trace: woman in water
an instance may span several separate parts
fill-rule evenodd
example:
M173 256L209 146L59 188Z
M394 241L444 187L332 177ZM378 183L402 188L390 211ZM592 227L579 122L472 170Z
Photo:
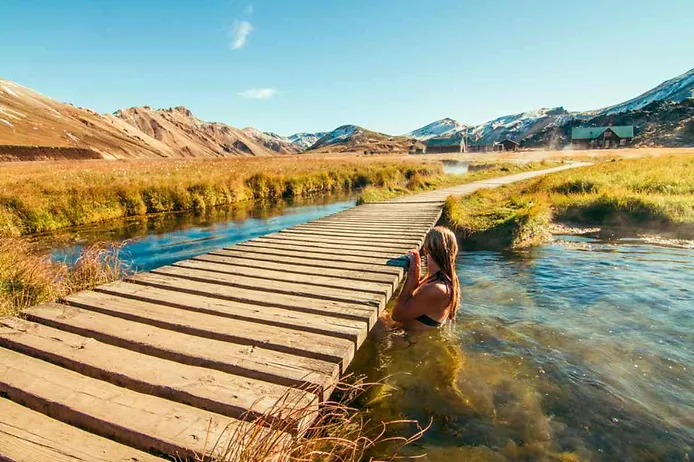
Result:
M447 320L454 320L460 301L460 291L455 262L458 250L456 238L452 231L444 227L434 227L427 233L423 246L423 252L427 259L427 274L425 278L420 279L420 257L419 252L413 251L408 254L409 265L405 284L392 312L392 319L403 324L406 331L424 331L438 328L445 324Z

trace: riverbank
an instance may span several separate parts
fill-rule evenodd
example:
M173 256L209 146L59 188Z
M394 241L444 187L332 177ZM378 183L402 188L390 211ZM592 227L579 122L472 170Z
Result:
M53 231L72 226L95 223L118 218L191 210L201 212L213 207L233 205L251 200L302 197L347 191L371 186L396 188L412 179L432 180L443 175L441 163L427 159L403 160L399 158L340 158L324 159L293 157L277 157L269 159L230 159L210 160L127 162L88 161L75 163L57 162L0 166L0 235L18 236Z
M553 222L596 226L618 235L645 233L665 235L680 239L694 239L694 155L675 155L650 158L617 160L545 176L541 178L492 190L482 190L465 197L448 199L444 208L444 222L455 230L463 245L468 248L514 248L525 247L546 241L550 235Z

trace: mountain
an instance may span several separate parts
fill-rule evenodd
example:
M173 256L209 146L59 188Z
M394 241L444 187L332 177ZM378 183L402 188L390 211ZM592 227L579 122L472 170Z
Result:
M296 145L299 150L302 151L309 149L313 145L321 138L328 134L325 132L318 132L316 133L297 133L290 136L288 138L292 143Z
M354 125L343 125L319 138L309 149L310 151L331 152L347 152L364 151L369 153L408 152L415 144L412 140L404 136L391 136L386 134L370 131L362 127Z
M59 158L144 158L169 157L173 155L167 147L112 115L103 115L90 110L55 101L35 91L8 80L0 79L0 160L35 160Z
M542 109L504 116L468 129L470 139L479 143L488 144L508 138L521 142L528 147L543 147L560 148L570 142L569 132L572 127L583 125L597 126L614 125L635 125L637 129L636 143L646 144L655 143L670 145L679 143L692 144L689 125L690 109L694 96L694 69L665 82L635 98L622 103L601 109L582 112L568 112L562 107ZM454 137L460 136L466 128L454 126L459 123L451 119L441 119L406 135L423 141L434 136Z
M262 145L276 153L285 154L294 154L305 150L293 142L290 138L284 137L272 132L262 132L251 127L247 127L242 130L244 134L250 137L254 142Z
M681 75L667 81L637 97L620 104L615 105L596 111L591 111L581 114L584 116L604 116L617 114L630 111L635 111L643 108L654 102L664 101L675 102L681 102L694 97L694 69L691 70Z
M445 118L431 123L425 126L408 133L404 136L424 141L436 137L454 137L464 131L467 127L467 126L451 118Z
M167 109L153 109L146 106L118 110L113 115L166 146L178 157L214 157L237 156L263 156L298 152L290 142L276 135L269 135L250 128L240 129L218 122L208 122L197 119L189 109L181 106Z

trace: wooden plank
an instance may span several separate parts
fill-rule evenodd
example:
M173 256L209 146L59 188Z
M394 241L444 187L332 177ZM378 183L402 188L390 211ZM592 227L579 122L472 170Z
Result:
M341 261L337 263L332 259L321 259L311 258L310 254L302 254L293 256L289 255L281 255L273 253L253 252L253 250L240 249L237 246L213 251L206 255L239 258L251 261L257 261L276 262L280 264L294 265L308 268L331 269L338 268L342 270L348 270L362 272L362 271L390 276L394 276L399 277L403 275L403 269L404 265L394 266L386 266L381 264L363 263L357 263Z
M371 228L362 228L358 229L352 228L346 228L339 226L335 226L327 228L323 225L318 225L311 223L292 227L285 230L306 231L327 231L342 234L346 233L350 235L360 235L364 234L373 235L377 235L384 238L393 237L397 238L412 237L419 239L425 234L425 232L417 229L413 229L404 226L397 229Z
M326 221L322 222L314 221L306 225L301 225L296 228L312 228L353 230L381 230L398 231L404 228L400 225L389 225L366 223L359 223L341 222L336 220L334 221ZM425 233L432 227L428 224L415 226L411 224L407 226L407 230Z
M255 305L289 309L301 312L328 315L340 318L367 322L370 327L376 321L378 307L355 303L320 299L297 295L282 294L252 290L199 281L192 281L155 273L141 273L127 279L128 281L143 285L162 288L174 291L171 302L175 303L175 292L185 293ZM95 291L103 291L112 285L99 286Z
M390 259L403 257L405 254L404 250L399 250L385 252L365 250L365 246L331 244L323 242L315 242L308 238L288 236L286 237L279 236L270 238L255 239L246 243L263 248L270 248L284 250L294 250L298 247L308 249L312 254L321 255L333 255L344 256L386 258Z
M348 289L375 294L388 298L392 295L392 281L388 283L378 283L366 281L358 281L337 277L332 277L322 274L288 274L284 271L274 269L267 269L255 267L233 266L233 265L197 260L185 260L173 264L172 266L178 266L188 268L199 269L227 274L241 275L256 278L265 281L275 281L294 282L294 281L317 286L339 289Z
M332 255L323 255L314 253L303 247L297 246L296 250L283 250L270 248L259 243L250 241L234 246L235 250L251 253L295 257L317 260L332 261L332 267L340 267L342 262L349 263L358 263L383 266L404 268L407 264L406 257L396 258L359 257L347 255L338 256Z
M317 408L317 397L310 393L255 379L237 376L218 371L182 364L99 342L93 339L62 331L51 327L17 319L7 319L0 326L0 346L46 361L96 379L105 381L138 392L152 395L231 417L242 418L246 414L261 416L270 410L285 396L293 403L299 404L301 408Z
M388 285L392 290L396 288L397 279L395 275L349 269L324 268L288 263L281 263L273 259L268 261L264 260L254 259L249 255L244 258L229 256L223 256L212 254L203 254L188 261L198 261L218 263L235 267L244 267L248 269L271 270L276 270L288 275L292 274L323 275L350 281L362 281Z
M381 295L352 289L343 289L319 286L302 283L302 277L296 277L295 282L277 281L269 281L247 276L209 271L201 268L190 268L172 265L156 268L149 273L160 274L176 278L180 278L205 283L209 282L220 285L285 295L295 295L323 300L359 304L379 308L385 304L385 297Z
M323 335L269 326L200 313L196 313L153 303L128 299L116 300L103 294L96 294L88 296L86 292L72 295L64 299L74 309L86 309L108 315L152 325L160 328L230 343L257 346L276 351L331 362L343 363L353 356L356 342L350 340ZM68 308L66 316L72 315ZM103 299L99 300L98 295L102 295Z
M350 340L360 344L364 337L363 332L366 328L366 322L302 312L295 310L253 305L178 292L144 285L123 282L99 288L95 303L102 305L108 303L123 303L123 298L148 302L181 309L250 322L338 337ZM86 291L85 296L95 297L92 293Z
M272 234L241 243L244 244L252 244L262 242L266 242L278 240L300 240L304 246L303 242L315 242L325 244L357 246L362 249L369 249L375 251L392 251L399 252L403 255L408 251L418 246L409 244L388 244L380 243L376 240L367 243L363 241L358 241L343 237L330 236L277 234Z
M381 243L392 243L404 245L410 245L414 246L419 245L422 241L424 236L418 237L405 236L401 237L383 237L378 235L378 233L359 233L319 231L321 230L314 231L294 230L290 228L280 232L279 235L298 235L319 236L328 237L332 239L337 239L342 238L357 241L361 241L365 243L371 243L377 241Z
M72 425L145 451L155 451L179 457L192 457L205 451L205 440L224 439L223 432L225 428L235 429L244 424L234 419L156 397L139 393L79 374L43 361L5 349L0 349L0 392L15 402Z
M18 462L162 462L162 459L68 425L6 399L0 397L0 460Z
M30 320L62 330L98 340L102 342L185 364L203 367L288 386L300 387L312 390L325 399L338 377L339 365L324 361L275 351L252 345L241 345L194 336L95 312L54 304L43 304L26 311L25 316Z
M300 245L311 249L311 251L320 253L319 250L331 250L329 251L339 250L345 255L353 255L358 256L353 252L363 252L358 255L394 258L401 257L405 254L407 247L403 248L391 247L367 247L362 244L343 244L337 241L327 242L317 241L310 237L306 236L269 236L267 237L260 237L247 242L255 242L267 244L287 244L295 246Z

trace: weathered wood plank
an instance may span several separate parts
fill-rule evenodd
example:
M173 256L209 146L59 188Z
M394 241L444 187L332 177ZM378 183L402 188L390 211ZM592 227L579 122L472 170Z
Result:
M256 239L246 242L252 245L265 248L271 248L283 250L295 250L299 247L308 250L314 254L337 255L341 255L358 257L362 256L380 258L400 258L404 256L403 250L395 250L387 252L381 251L373 251L365 250L365 246L361 245L361 249L354 245L351 246L312 241L310 238L287 236L288 237L276 236L278 237Z
M72 309L85 309L138 322L173 331L236 344L257 346L276 351L330 362L343 363L353 356L356 342L351 340L289 329L248 322L200 313L196 313L154 303L127 299L117 300L113 297L104 296L102 301L97 294L78 293L65 298L65 302L70 304ZM68 308L65 316L72 315Z
M244 267L248 269L271 270L281 271L285 274L323 275L350 281L364 281L387 285L394 289L398 280L394 274L384 274L376 272L362 271L354 269L334 268L322 268L310 266L306 266L295 263L282 263L273 259L269 260L254 259L250 254L245 254L246 258L216 255L211 253L195 257L189 261L197 261L218 263L234 267Z
M5 349L0 349L0 392L15 402L72 425L145 451L156 451L180 457L193 457L206 451L205 442L208 438L213 441L224 437L222 433L225 428L235 429L244 424L234 419L156 397L139 393L79 374L43 361Z
M337 241L325 242L322 240L316 240L311 236L267 235L247 242L274 243L280 243L304 246L313 249L338 249L347 251L368 252L367 256L373 256L370 254L379 254L379 256L395 257L405 255L404 250L412 248L408 246L398 247L388 247L359 244L347 244ZM347 255L351 252L343 252Z
M348 263L359 263L387 267L396 267L403 268L407 266L407 261L404 256L399 258L358 257L354 256L346 255L341 256L316 254L305 248L298 246L296 250L281 250L268 247L263 244L250 241L234 246L236 250L252 253L304 258L308 259L329 261L332 262L332 267L341 266L341 262Z
M373 233L359 233L341 232L296 230L290 228L280 232L279 235L297 235L320 236L328 237L332 239L342 238L357 241L361 241L365 243L370 243L377 240L383 243L391 243L403 245L410 245L415 246L420 244L423 240L424 236L418 237L407 236L399 237L384 237L375 232Z
M330 236L277 234L272 234L244 242L243 244L253 244L261 242L269 242L279 240L290 240L301 241L301 246L306 242L312 242L324 244L355 246L366 250L377 251L400 252L402 256L408 251L416 247L418 245L398 243L379 243L377 239L370 242L365 242L362 240L357 241L346 237Z
M296 228L314 229L318 228L322 229L347 230L354 230L377 231L381 230L396 231L402 230L404 226L394 225L388 225L365 223L348 223L339 221L331 221L319 222L315 221L305 225L301 225ZM413 225L407 225L407 230L413 232L426 233L431 226L428 224L415 226Z
M293 227L286 230L310 232L329 232L338 235L360 236L361 235L376 236L386 238L408 238L421 239L425 233L424 231L414 230L404 227L398 230L387 230L382 228L378 229L355 229L345 228L337 226L330 228L308 224Z
M326 361L283 353L252 345L242 345L194 336L95 312L56 304L43 304L26 311L25 315L29 320L62 330L98 340L102 342L185 364L203 367L280 384L310 389L325 399L338 377L339 365Z
M243 275L215 272L200 268L189 268L182 266L171 265L153 269L151 273L158 274L200 282L206 283L210 282L215 284L287 295L295 295L331 301L359 304L376 307L381 307L386 303L383 295L350 289L333 288L302 283L300 277L296 277L296 282L278 281L269 281Z
M0 460L15 462L164 462L162 459L79 429L51 418L4 398L0 399Z
M249 304L184 293L138 284L124 282L117 284L112 284L99 289L95 303L102 305L110 302L117 303L123 303L122 298L153 303L165 306L250 322L338 337L354 341L360 344L364 337L362 332L366 327L366 321L357 321L331 316L312 313L306 313L292 309L253 305Z
M0 327L0 346L46 361L96 379L101 380L142 393L149 394L231 417L242 418L247 411L259 415L268 411L289 392L288 398L306 408L317 407L317 398L308 392L297 390L255 379L237 376L222 372L183 364L147 355L39 324L17 319L6 319Z
M199 269L227 274L241 275L267 281L299 282L299 283L338 289L347 289L380 295L389 298L392 293L392 281L388 283L378 283L366 281L356 281L339 277L333 277L323 274L289 274L276 268L270 269L245 267L200 260L185 260L171 265L188 268Z
M218 284L198 281L192 281L155 273L141 273L127 279L131 282L178 292L204 296L254 305L291 309L301 312L328 315L340 318L368 322L369 327L375 322L378 311L378 305L373 306L362 304L313 298L299 295L294 295L266 292L235 287L230 287ZM102 292L108 285L94 289ZM171 301L175 303L175 293Z
M330 269L338 268L342 270L362 271L390 276L392 275L398 277L403 276L403 269L404 265L392 266L369 263L359 263L340 261L335 263L334 259L320 259L312 258L310 253L304 253L296 255L282 255L270 252L255 251L241 248L236 246L213 251L209 255L247 259L254 261L259 260L313 268Z

